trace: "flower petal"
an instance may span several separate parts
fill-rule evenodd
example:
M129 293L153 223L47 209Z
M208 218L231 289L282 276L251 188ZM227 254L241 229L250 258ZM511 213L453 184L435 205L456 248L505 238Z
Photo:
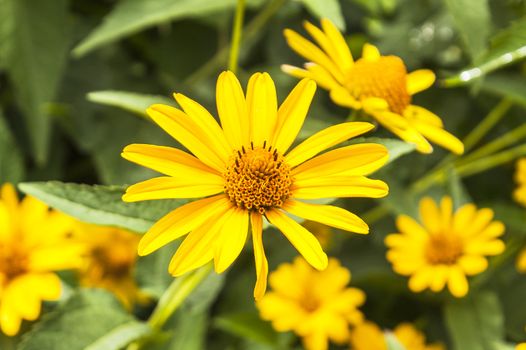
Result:
M310 264L315 268L319 270L322 270L326 268L328 264L328 260L327 256L323 251L320 244L313 234L292 219L287 216L282 212L278 210L271 210L266 212L266 216L270 222L276 226L287 238L291 243L305 259Z
M441 118L435 114L428 110L422 107L414 105L408 105L405 109L402 115L410 121L414 120L422 122L431 125L441 128L443 128L443 122Z
M214 258L215 270L218 274L224 272L235 260L241 252L245 244L247 237L249 216L248 211L236 207L236 208L231 209L232 212L228 219L226 220L218 233L218 241L215 247Z
M450 267L448 283L448 287L452 295L458 298L463 297L467 294L469 289L468 282L465 275L459 267L454 265Z
M372 144L363 143L339 148L325 153L307 161L292 170L292 174L297 182L303 180L316 177L323 177L333 175L358 176L367 175L375 171L384 165L387 161L389 156L387 148L383 145L371 143Z
M322 178L317 178L300 181L295 182L292 189L294 198L307 199L329 198L338 197L357 197L380 198L386 196L388 192L388 187L385 182L378 180L374 180L361 176L348 177L348 176L330 176Z
M344 209L335 206L327 205L311 204L289 199L282 207L282 209L294 215L305 219L314 221L343 230L364 234L369 232L368 225L360 218L356 215Z
M122 197L123 201L132 202L147 200L178 198L198 198L213 195L224 191L224 180L219 175L215 175L211 173L206 173L207 175L202 174L199 178L193 177L180 178L168 177L158 177L143 181L130 186L126 189L126 193Z
M484 271L488 266L488 262L486 258L482 256L476 255L464 255L459 258L457 263L466 275L475 275L480 273Z
M433 125L418 121L414 121L411 123L415 128L419 132L425 137L434 143L439 145L459 155L464 153L464 146L462 142L456 137L445 130L439 127Z
M371 44L367 43L365 43L362 50L362 58L366 60L373 61L377 61L380 57L380 53L377 47Z
M333 47L334 53L332 56L334 56L333 60L337 63L340 68L345 72L352 67L353 63L352 55L348 45L343 36L333 23L329 20L324 17L321 21L322 28Z
M351 94L348 90L343 87L339 86L335 86L330 89L330 97L332 101L338 105L345 107L348 107L353 109L357 109L357 110L362 108L362 104L353 96Z
M241 86L236 76L231 71L226 71L221 73L217 81L216 92L216 102L219 116L226 138L233 150L241 150L241 146L249 144L249 125L247 117L247 108L244 94Z
M262 298L265 293L267 287L268 265L267 259L265 254L264 247L262 239L262 216L258 213L252 212L250 218L252 230L252 237L254 253L257 280L254 289L254 297L257 302Z
M291 168L311 158L317 154L335 145L354 137L362 134L374 128L374 124L363 122L349 122L335 125L327 128L316 133L305 140L293 149L285 156L287 163Z
M407 80L406 84L407 88L407 92L411 95L413 95L417 93L427 89L432 86L435 81L436 77L434 73L430 70L426 69L420 69L407 74Z
M316 90L316 85L313 80L306 79L302 79L291 92L279 108L278 113L275 133L271 144L282 154L286 152L297 136L303 124L311 103L313 97Z
M221 195L195 201L184 205L172 211L156 222L142 238L139 243L138 248L138 254L142 256L147 255L174 240L184 235L202 225L215 215L225 213L232 205L226 196Z
M247 104L251 130L251 139L255 146L262 146L265 141L268 143L273 139L273 134L277 119L277 100L275 86L270 76L266 73L256 74L250 79L247 94Z
M437 205L431 197L425 197L420 201L419 206L419 211L421 219L427 231L431 233L435 233L440 232L442 228L442 224L440 212Z

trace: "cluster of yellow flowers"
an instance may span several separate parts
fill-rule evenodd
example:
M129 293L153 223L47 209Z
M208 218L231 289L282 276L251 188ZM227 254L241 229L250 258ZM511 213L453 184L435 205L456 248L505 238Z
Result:
M366 320L358 309L367 299L363 291L349 286L352 274L335 259L328 258L317 238L307 228L317 223L363 235L369 232L369 226L357 215L337 206L312 203L315 199L357 197L380 198L388 194L387 183L367 177L388 162L388 150L380 144L365 143L333 147L374 129L370 122L345 122L320 131L293 147L294 142L304 122L317 85L329 91L331 99L338 105L361 111L424 154L432 152L431 141L457 154L463 153L463 143L446 131L440 118L424 108L411 104L412 95L430 87L436 78L430 70L419 70L409 73L399 56L381 56L376 47L366 44L361 59L354 61L343 36L329 20L322 20L320 29L306 21L305 28L316 44L289 30L284 33L292 49L310 61L302 68L283 65L284 71L301 79L282 104L278 105L274 82L266 72L251 75L245 92L233 72L223 72L217 80L216 99L219 122L200 104L181 94L173 95L182 109L164 105L152 105L147 111L152 120L191 152L171 147L142 144L128 145L121 154L125 159L164 174L128 187L123 197L126 202L174 198L197 199L170 212L151 227L142 238L123 230L80 223L28 196L19 203L12 186L3 186L0 204L0 326L5 335L17 334L22 319L35 320L40 312L41 301L59 299L62 285L55 271L75 268L82 286L98 286L111 290L129 307L144 298L135 284L133 275L136 253L147 255L176 239L186 236L169 263L170 274L179 276L213 261L217 273L223 273L239 256L251 231L257 277L254 294L262 318L270 321L277 331L293 331L302 337L305 347L310 350L327 349L329 341L348 345L354 350L387 349L387 335L376 325ZM467 204L455 210L452 199L446 196L437 204L429 197L420 201L420 223L405 214L395 220L399 232L386 236L387 258L396 273L409 277L408 288L417 293L427 288L436 293L447 287L454 297L464 297L470 289L466 276L478 275L488 267L487 257L502 253L505 247L499 238L504 232L504 224L493 219L493 210ZM281 266L269 276L270 292L266 293L269 270L263 242L263 220L278 228L302 256ZM408 350L442 350L442 345L426 345L425 336L409 324L400 324L390 333ZM521 186L515 193L516 200L526 204L526 160L520 160L517 179ZM288 214L310 221L303 227ZM518 266L525 270L526 256L524 252Z

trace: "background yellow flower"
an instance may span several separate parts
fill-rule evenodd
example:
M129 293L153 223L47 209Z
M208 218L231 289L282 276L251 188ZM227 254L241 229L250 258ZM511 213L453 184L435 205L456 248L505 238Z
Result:
M515 180L517 184L517 187L513 193L513 197L517 202L526 207L526 158L522 158L517 161L516 166Z
M61 281L53 271L77 268L82 265L83 245L76 243L70 238L73 220L69 217L54 210L49 210L48 206L29 195L19 202L14 187L9 184L5 184L1 187L0 196L0 329L7 335L12 336L18 333L23 319L31 321L35 320L39 317L41 310L41 302L45 300L58 300L61 294Z
M497 238L504 233L505 227L500 221L492 221L494 213L491 209L485 208L478 210L474 204L466 204L453 213L453 205L451 197L445 196L440 203L440 207L429 197L423 198L420 202L420 215L423 225L421 225L409 216L402 215L397 218L396 224L401 233L391 234L386 237L385 243L389 248L386 258L393 264L393 270L401 275L410 276L409 287L413 292L419 292L427 288L435 292L441 291L447 285L450 292L456 297L464 297L468 292L468 282L466 276L479 274L487 268L488 264L486 256L498 255L504 251L504 243Z
M331 98L336 104L358 110L362 109L385 127L405 141L415 144L418 151L424 153L432 153L432 148L427 139L457 154L462 154L464 150L463 142L444 130L442 120L433 113L422 107L411 104L412 95L429 88L436 80L433 71L423 69L408 73L404 62L398 56L382 56L377 48L369 43L364 46L361 58L355 62L345 40L342 35L329 19L321 19L321 29L306 21L304 27L314 40L316 45L290 29L283 31L289 45L296 53L311 61L305 64L305 69L283 64L282 69L287 73L300 78L310 77L330 93Z
M363 320L363 315L357 308L365 302L365 295L360 289L347 287L351 279L351 274L349 270L341 266L338 260L330 259L327 269L320 271L314 270L304 259L297 257L292 264L286 263L279 266L277 270L270 274L269 281L272 291L267 293L257 304L262 318L272 322L272 326L279 332L293 331L302 338L305 347L309 350L322 350L327 349L329 340L339 344L347 342L349 338L349 326L358 324Z

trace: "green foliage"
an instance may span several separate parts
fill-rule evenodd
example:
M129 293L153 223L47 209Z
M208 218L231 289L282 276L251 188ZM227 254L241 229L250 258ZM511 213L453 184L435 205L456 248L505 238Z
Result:
M52 181L45 183L23 183L18 186L24 193L29 194L47 203L57 209L86 222L102 225L116 226L137 232L144 232L157 220L169 211L187 202L183 200L166 200L162 201L133 203L124 203L121 199L123 188L114 186L92 186Z
M15 183L21 181L24 175L24 165L22 156L8 126L5 121L1 112L0 113L0 183L8 182Z
M330 19L340 30L345 30L346 27L339 1L337 0L301 0L304 6L315 16L319 19L326 18Z
M230 333L239 337L254 341L259 343L271 345L278 345L279 336L272 328L269 323L262 321L255 312L239 312L231 314L217 316L213 321L214 326L217 328Z
M94 92L90 92L87 96L87 100L103 105L114 106L147 118L146 110L150 105L157 104L175 105L174 101L162 96L148 95L134 93L121 91L98 91Z

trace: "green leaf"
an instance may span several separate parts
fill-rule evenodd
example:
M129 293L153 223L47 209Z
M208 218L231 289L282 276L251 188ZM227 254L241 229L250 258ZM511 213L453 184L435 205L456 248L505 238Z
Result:
M491 28L490 10L487 0L445 0L446 6L453 18L454 23L457 28L471 58L474 59L478 58L486 49Z
M171 259L179 244L180 240L163 247L151 254L138 258L135 271L136 278L141 290L148 294L158 299L168 287L173 280L173 276L169 275L168 268Z
M73 49L73 54L78 57L82 56L95 49L101 46L123 38L152 26L165 23L176 19L202 16L234 6L236 2L235 0L209 1L211 0L151 0L147 1L141 0L123 0L118 2L114 9L104 18L102 24L96 28L80 43Z
M454 346L453 349L460 350L470 349L471 350L497 350L496 344L503 342L504 338L504 320L500 304L497 295L491 292L484 292L476 295L472 295L463 299L450 301L445 307L444 314L447 327Z
M333 22L341 31L344 31L346 27L339 1L337 0L300 0L311 14L316 17L320 19L327 18Z
M495 73L484 78L481 82L481 90L501 97L505 97L526 108L526 80L520 75L508 73Z
M248 339L260 343L272 345L277 343L278 339L277 334L272 328L269 323L262 321L256 312L239 312L231 314L219 316L213 319L213 323L214 327L242 338Z
M87 93L87 100L100 104L117 107L144 117L149 117L146 113L146 109L153 104L158 104L175 105L174 100L167 98L163 96L142 94L123 91L114 91L109 90L105 91L98 91Z
M400 342L392 332L389 331L384 333L387 345L387 350L406 350L406 349Z
M59 350L84 349L104 343L108 334L113 334L125 324L137 323L132 316L128 314L112 294L102 290L92 289L90 290L82 290L74 295L55 310L46 315L27 333L23 337L18 350ZM123 342L119 341L114 347L94 347L98 349L107 349L118 350Z
M0 183L10 182L13 183L17 183L23 179L24 175L24 167L23 158L17 145L0 111Z
M85 348L85 350L117 350L125 347L132 342L146 336L150 335L153 332L150 326L144 323L135 321L131 321L115 328Z
M161 217L168 212L186 203L186 200L163 200L134 203L125 203L121 199L124 189L118 186L93 186L52 181L46 182L23 183L19 185L20 190L37 198L55 208L82 221L103 225L109 225L123 228L138 232L144 232Z
M47 158L50 133L50 119L45 107L54 97L65 62L69 40L70 25L68 14L68 0L44 1L20 0L1 0L0 22L6 22L8 27L3 34L7 32L4 53L6 61L6 68L15 88L15 96L24 116L35 158L39 164L43 164Z

